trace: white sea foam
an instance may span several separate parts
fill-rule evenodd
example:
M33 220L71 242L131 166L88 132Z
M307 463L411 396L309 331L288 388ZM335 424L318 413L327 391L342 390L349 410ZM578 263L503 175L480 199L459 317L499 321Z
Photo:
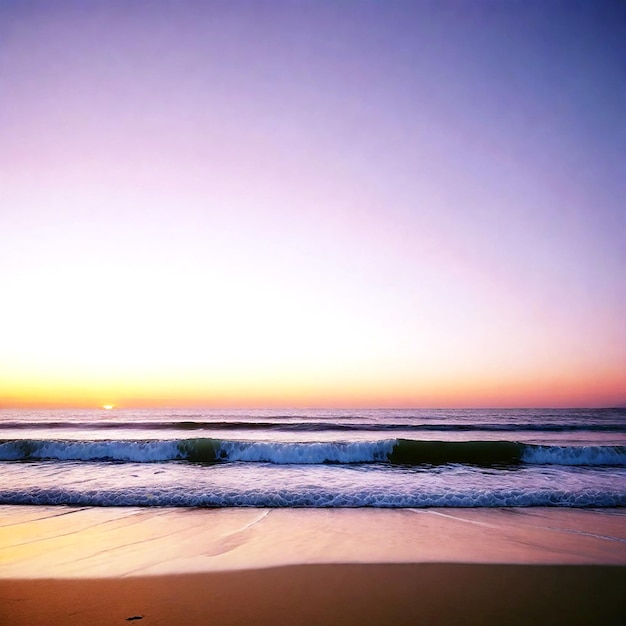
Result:
M550 464L575 466L596 465L626 466L626 446L525 446L522 457L523 462L535 464Z
M255 443L232 441L225 441L221 443L218 453L218 458L225 459L235 462L266 462L278 464L362 463L373 462L385 462L397 440L369 441L344 443L336 442L301 443L259 442Z
M179 450L177 441L142 440L134 441L111 441L107 440L86 442L65 440L23 440L19 441L7 441L0 443L0 460L45 459L64 461L88 461L107 460L131 462L149 462L173 460L183 458Z
M471 452L466 463L489 464L495 462L489 457L498 447L519 445L502 442L466 442L448 443L424 442L390 439L374 441L328 442L262 442L208 439L136 440L44 440L24 439L0 441L0 461L37 460L77 461L162 462L181 460L209 462L271 463L281 465L380 463L388 462L397 451L403 451L401 463L414 464L434 462L426 451L435 445L438 463L457 462L465 452ZM626 446L545 446L527 444L519 446L522 463L533 464L584 466L626 466ZM506 463L509 456L512 463L515 459L507 448L499 463Z
M610 492L592 489L574 493L563 490L506 490L488 491L452 490L446 491L400 493L373 489L348 493L320 488L311 491L243 489L231 490L217 488L209 492L189 489L184 492L168 489L151 489L131 488L104 490L75 490L60 488L22 490L17 488L0 491L0 504L111 506L131 506L232 507L236 506L255 507L367 507L390 508L455 507L517 507L540 506L581 507L610 507L626 505L626 495L622 492Z

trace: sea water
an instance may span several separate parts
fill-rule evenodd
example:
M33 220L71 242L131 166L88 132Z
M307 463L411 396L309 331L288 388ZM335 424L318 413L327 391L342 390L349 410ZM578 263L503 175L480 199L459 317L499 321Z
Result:
M626 506L626 409L474 410L142 410L0 410L0 504L59 504L85 506L278 507L471 507L522 506L611 507Z

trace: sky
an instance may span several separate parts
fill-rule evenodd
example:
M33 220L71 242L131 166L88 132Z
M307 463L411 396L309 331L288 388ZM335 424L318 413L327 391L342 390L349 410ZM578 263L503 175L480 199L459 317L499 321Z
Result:
M626 403L626 5L619 1L397 1L393 0L245 1L0 1L0 407L26 406L395 407L616 406Z

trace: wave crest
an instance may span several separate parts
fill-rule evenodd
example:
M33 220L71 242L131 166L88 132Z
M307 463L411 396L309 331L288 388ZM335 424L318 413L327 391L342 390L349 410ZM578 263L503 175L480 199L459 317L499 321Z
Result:
M479 441L457 442L392 439L373 441L329 442L263 442L196 438L164 440L101 440L93 441L21 439L0 441L0 461L34 461L38 460L77 461L156 462L181 461L209 463L270 463L283 465L296 464L333 464L384 463L394 465L436 465L452 463L474 465L512 465L522 463L534 464L626 466L626 446L545 446L506 441Z

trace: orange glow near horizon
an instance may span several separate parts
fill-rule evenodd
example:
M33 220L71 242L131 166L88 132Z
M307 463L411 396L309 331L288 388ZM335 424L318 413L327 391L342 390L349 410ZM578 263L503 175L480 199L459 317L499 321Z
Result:
M548 407L594 407L623 405L623 397L620 393L621 372L606 373L603 382L589 381L585 384L562 377L523 380L513 379L507 381L497 377L481 381L476 379L452 380L445 383L434 381L411 385L399 379L380 381L377 385L373 380L331 381L330 380L296 384L287 388L280 379L272 383L264 379L256 383L219 384L211 390L199 390L197 385L162 381L151 384L146 381L134 387L127 382L118 386L110 385L104 390L97 385L71 386L56 384L51 387L35 389L25 387L18 393L3 396L0 408L93 408L97 406L107 409L154 408L356 408L501 408ZM102 404L100 397L115 398L115 403Z

